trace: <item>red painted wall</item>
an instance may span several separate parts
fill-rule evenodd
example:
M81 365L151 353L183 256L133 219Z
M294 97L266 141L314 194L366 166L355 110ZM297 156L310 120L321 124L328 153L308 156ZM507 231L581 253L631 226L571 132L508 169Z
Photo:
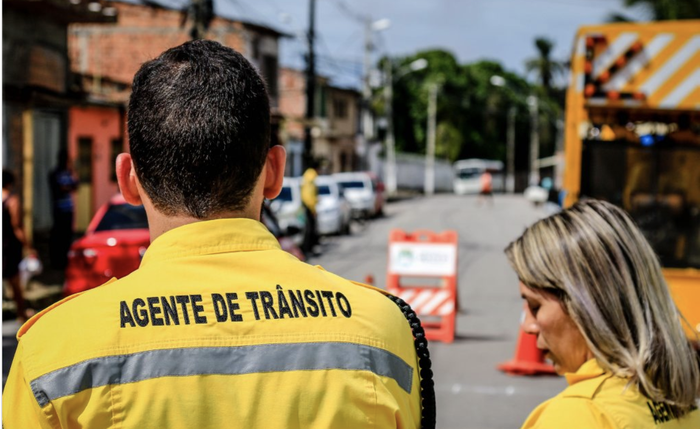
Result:
M92 151L92 206L90 210L92 214L103 204L107 202L118 190L117 182L112 180L113 161L111 140L123 138L122 151L126 151L128 144L128 138L125 131L124 123L126 116L121 114L118 108L110 107L84 106L86 107L72 107L69 112L68 139L69 154L74 163L79 159L78 148L78 139L82 137L91 137L93 142Z

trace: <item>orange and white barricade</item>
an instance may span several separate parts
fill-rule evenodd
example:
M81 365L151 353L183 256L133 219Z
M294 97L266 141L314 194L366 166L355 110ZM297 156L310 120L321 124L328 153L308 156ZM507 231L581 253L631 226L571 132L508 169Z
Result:
M447 231L440 233L424 230L409 233L399 229L395 229L390 232L389 243L387 277L387 290L392 294L406 301L421 319L428 340L434 340L450 343L454 341L455 333L455 314L457 310L457 260L458 234L454 231ZM430 285L420 284L421 281Z

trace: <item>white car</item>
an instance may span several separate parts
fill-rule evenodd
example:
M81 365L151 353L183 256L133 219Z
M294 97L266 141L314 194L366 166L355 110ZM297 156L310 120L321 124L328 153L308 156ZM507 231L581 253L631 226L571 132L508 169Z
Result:
M383 206L383 195L377 187L369 173L363 172L348 172L346 173L337 173L333 175L336 180L343 190L345 197L351 205L353 218L369 218L381 213Z
M318 176L315 181L318 191L318 202L316 206L317 234L321 235L342 234L350 234L351 210L350 203L344 198L343 191L332 176Z
M297 246L302 246L304 241L307 224L308 224L306 210L302 202L301 196L300 179L285 177L280 194L270 203L270 207L277 217L280 228L288 235Z
M531 202L536 205L540 205L546 203L548 198L549 191L542 187L535 185L531 185L525 189L523 194L526 200Z

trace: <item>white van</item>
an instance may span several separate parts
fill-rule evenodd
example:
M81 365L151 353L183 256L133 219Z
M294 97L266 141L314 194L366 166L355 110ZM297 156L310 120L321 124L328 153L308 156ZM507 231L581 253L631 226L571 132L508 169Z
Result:
M454 192L458 195L473 194L478 194L481 190L481 183L480 178L483 173L488 170L492 176L492 192L504 192L504 187L503 162L495 160L474 159L458 160L453 165L454 174L453 185Z

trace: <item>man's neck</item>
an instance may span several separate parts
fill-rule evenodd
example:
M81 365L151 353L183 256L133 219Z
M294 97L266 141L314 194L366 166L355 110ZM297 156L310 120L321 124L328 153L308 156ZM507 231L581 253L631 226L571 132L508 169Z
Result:
M236 211L224 212L202 219L184 215L172 216L166 216L159 212L151 213L147 210L149 225L150 239L152 243L158 237L173 229L186 225L198 222L220 219L227 219L244 218L260 221L260 210L247 209L243 211Z

